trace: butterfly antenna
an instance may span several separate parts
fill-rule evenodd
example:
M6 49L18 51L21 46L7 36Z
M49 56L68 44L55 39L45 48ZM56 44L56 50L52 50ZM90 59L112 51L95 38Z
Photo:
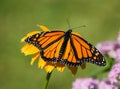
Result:
M68 18L66 19L68 26L68 28L71 29L70 22Z
M86 25L82 25L77 27L71 28L71 25L69 19L68 18L66 19L69 29L75 29L83 27L88 27Z
M76 27L70 29L74 29L84 27L88 27L86 25L83 25Z

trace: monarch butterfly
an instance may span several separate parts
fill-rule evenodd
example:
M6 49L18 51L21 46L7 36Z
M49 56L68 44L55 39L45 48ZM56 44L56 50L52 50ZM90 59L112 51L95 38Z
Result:
M69 30L65 32L63 31L49 31L33 34L33 35L26 38L25 41L30 44L32 44L37 47L40 51L40 54L44 61L51 62L59 62L63 64L65 64L71 66L78 66L83 64L87 62L90 62L97 65L101 66L105 66L106 64L106 62L103 56L94 46L89 43L79 35L75 33L74 34L70 28Z

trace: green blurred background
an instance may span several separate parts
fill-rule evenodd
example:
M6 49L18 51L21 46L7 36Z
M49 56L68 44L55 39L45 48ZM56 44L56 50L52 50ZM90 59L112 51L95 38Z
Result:
M68 25L66 19L68 18L72 27L81 26L81 25L85 25L88 27L74 29L74 31L79 33L86 39L90 42L95 45L97 43L106 40L115 40L118 34L119 29L120 25L120 0L0 0L0 89L41 89L43 83L45 79L46 74L45 70L38 69L37 66L37 60L33 66L30 65L30 61L32 56L23 56L25 55L20 52L21 47L25 44L20 42L20 39L26 34L31 31L35 30L39 30L39 28L35 25L40 24L41 24L46 26L51 29L61 29L66 31L68 29ZM87 63L87 68L84 70L79 69L76 75L77 76L72 76L71 72L66 68L64 72L60 73L55 70L52 75L48 88L49 89L71 89L72 85L72 82L78 77L88 77L89 75L101 70L105 68L103 67L99 67L95 65ZM107 76L105 75L100 75L99 77L101 78Z

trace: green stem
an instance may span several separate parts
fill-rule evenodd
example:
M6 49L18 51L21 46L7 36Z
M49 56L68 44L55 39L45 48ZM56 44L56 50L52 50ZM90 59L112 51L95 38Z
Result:
M48 73L47 73L45 82L44 83L43 88L41 89L47 89L48 84L51 76L52 72Z

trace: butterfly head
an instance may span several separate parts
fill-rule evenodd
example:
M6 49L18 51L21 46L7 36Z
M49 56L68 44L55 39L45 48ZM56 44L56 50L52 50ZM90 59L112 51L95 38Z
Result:
M71 33L72 31L72 29L69 29L67 32Z

